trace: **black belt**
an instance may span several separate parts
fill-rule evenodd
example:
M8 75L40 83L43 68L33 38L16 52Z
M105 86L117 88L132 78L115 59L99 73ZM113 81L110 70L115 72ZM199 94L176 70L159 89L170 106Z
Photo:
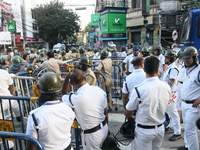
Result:
M181 84L183 84L183 82L181 81L178 82Z
M192 104L196 101L192 100L191 101L189 100L181 100L184 102L188 104Z
M90 129L84 130L84 134L87 134L95 132L99 130L100 128L101 130L101 123L95 127ZM106 124L106 120L105 120L102 122L103 126Z
M151 126L145 125L137 124L138 127L146 129L154 129L156 126ZM159 127L163 125L163 123L158 125L157 126L158 127Z
M71 143L64 149L65 150L71 150Z

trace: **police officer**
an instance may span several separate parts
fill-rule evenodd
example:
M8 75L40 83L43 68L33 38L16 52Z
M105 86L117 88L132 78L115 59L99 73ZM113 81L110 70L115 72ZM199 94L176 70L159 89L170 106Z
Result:
M138 108L136 115L135 142L135 149L138 150L158 150L161 148L163 137L164 139L164 127L163 123L165 119L165 112L167 108L169 99L171 95L171 91L169 85L162 81L158 79L159 67L159 59L153 56L149 56L151 57L146 58L144 64L144 69L146 73L146 79L140 84L136 86L133 90L131 94L131 97L129 101L126 106L126 111L127 109L126 116L129 118L131 118L135 109Z
M24 54L23 57L23 63L25 67L28 67L29 65L28 61L29 63L29 55L28 54Z
M159 67L159 78L162 78L163 74L165 70L165 57L161 54L162 48L160 45L156 45L155 47L154 45L154 52L155 56L159 59L160 62Z
M142 57L137 57L133 59L132 63L134 67L134 69L132 73L128 76L126 78L124 83L123 84L123 90L122 88L123 96L123 101L124 109L126 108L126 104L127 104L131 96L131 94L135 86L140 84L141 83L146 79L146 75L143 69L144 69L144 58Z
M174 129L174 135L168 139L171 141L175 141L181 138L181 133L180 118L178 112L176 103L177 99L177 91L176 93L177 88L179 71L175 63L175 62L177 55L176 51L172 50L168 50L165 54L165 64L167 64L168 65L165 72L164 73L162 80L167 82L171 88L171 96L169 100L169 105L167 109L167 114L168 112L172 120L172 122Z
M141 51L142 55L143 58L144 56L144 60L145 59L150 56L150 53L148 47L143 47Z
M58 51L56 57L55 55L55 59L62 60L62 58L61 51Z
M126 51L126 47L124 46L123 45L120 49L121 53L120 53L119 57L126 57L127 56Z
M9 73L11 73L15 74L19 72L24 72L25 71L25 67L22 63L22 59L18 56L16 56L13 58L13 62L14 64L13 65L9 67Z
M90 61L88 57L84 56L82 56L79 60L79 69L81 69L84 73L85 78L86 76L86 82L90 85L96 85L96 77L92 70L91 69L90 67L89 69L90 63Z
M82 129L83 130L82 135L82 141L83 149L86 150L100 150L102 145L108 134L108 124L107 126L108 120L107 105L106 94L103 90L96 86L90 86L86 83L86 79L84 76L82 71L78 69L75 69L70 72L67 75L63 84L63 88L62 93L63 94L62 101L67 103L70 107L74 108L75 114L76 114L76 118ZM69 83L77 89L77 91L75 94L71 93L70 95L64 95L67 94L67 87Z
M104 50L101 51L101 57L100 57L102 61L99 64L97 68L97 71L100 71L105 76L107 83L107 85L109 93L109 99L111 106L112 109L112 100L111 89L113 84L112 81L111 73L112 71L112 61L109 57L108 59L108 51L104 49ZM105 91L106 91L104 81L102 80L101 84L101 88Z
M132 44L134 43L128 43L127 56L132 54L132 49L134 45Z
M42 63L47 60L45 53L46 52L40 52L41 59L41 63Z
M134 46L132 50L133 54L127 56L124 60L122 64L122 68L125 72L125 64L127 64L128 69L126 73L128 75L132 73L134 69L134 68L131 62L132 62L133 59L137 56L138 56L139 52L139 47L138 46Z
M71 143L71 133L70 133L73 122L75 117L74 113L70 107L60 101L61 99L61 95L62 85L59 76L52 72L47 72L41 76L37 84L40 92L39 100L39 105L40 107L36 109L31 111L28 118L26 133L27 134L36 139L43 145L44 149L53 150L57 149L62 150L72 150ZM32 150L34 149L34 146L30 143L28 141L27 145L27 149Z
M199 149L199 145L197 132L197 128L195 124L197 119L200 115L200 108L199 104L200 98L200 82L199 78L200 72L198 56L198 52L196 48L192 46L188 46L181 54L181 58L183 59L185 67L186 67L185 72L185 77L183 81L183 85L181 89L181 95L182 101L181 105L182 111L182 116L184 124L185 131L184 132L184 141L186 145L182 147L179 148L179 150L188 150L186 149L193 150L197 150Z

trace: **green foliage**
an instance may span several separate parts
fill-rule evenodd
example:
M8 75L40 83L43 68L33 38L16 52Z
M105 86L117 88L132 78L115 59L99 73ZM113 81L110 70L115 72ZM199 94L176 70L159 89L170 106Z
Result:
M57 0L53 0L46 4L36 6L38 7L34 9L37 16L36 18L36 22L39 28L39 32L41 37L46 41L49 42L50 46L52 46L57 43L59 39L64 40L68 38L68 37L72 37L75 33L79 32L80 28L78 24L79 18L79 16L69 9L64 9L64 3L60 2Z
M191 1L187 3L182 5L182 7L183 11L184 11L182 15L184 15L188 12L190 8L196 6L200 8L200 2Z
M86 38L86 42L89 43L90 42L89 37L90 33L91 33L95 32L94 28L92 28L91 22L89 22L83 31L82 33L83 37L85 33L86 34L88 31L88 36Z

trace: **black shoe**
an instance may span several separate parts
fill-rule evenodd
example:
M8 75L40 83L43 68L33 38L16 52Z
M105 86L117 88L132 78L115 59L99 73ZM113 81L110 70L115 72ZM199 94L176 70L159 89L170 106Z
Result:
M174 134L173 136L169 138L169 141L175 141L181 138L181 133L180 135L176 135Z
M180 147L176 150L187 150L189 149L184 146L181 147Z

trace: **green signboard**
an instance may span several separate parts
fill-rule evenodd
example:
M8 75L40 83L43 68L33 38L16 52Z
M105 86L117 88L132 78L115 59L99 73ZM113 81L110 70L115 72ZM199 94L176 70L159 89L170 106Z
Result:
M8 31L13 32L15 32L15 21L8 21L7 23L8 27Z
M110 34L115 33L126 33L126 14L119 14L109 13L109 32Z
M126 13L107 13L102 15L101 16L101 37L104 38L121 38L126 37Z
M91 25L94 26L99 26L99 14L92 14L91 17Z
M108 34L108 14L105 14L101 16L101 34Z

